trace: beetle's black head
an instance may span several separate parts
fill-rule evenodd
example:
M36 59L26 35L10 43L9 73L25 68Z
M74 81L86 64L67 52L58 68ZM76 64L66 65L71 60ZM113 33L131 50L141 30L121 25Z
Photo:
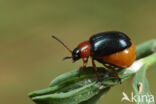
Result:
M77 48L75 48L72 53L72 57L73 61L74 62L80 59L81 58L79 49Z

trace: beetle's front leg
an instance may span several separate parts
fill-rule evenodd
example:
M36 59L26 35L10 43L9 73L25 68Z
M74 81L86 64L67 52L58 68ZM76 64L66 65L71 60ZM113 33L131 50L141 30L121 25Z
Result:
M81 71L84 67L85 69L88 62L88 57L86 58L82 58L83 62L83 64L79 69L79 78L80 76Z

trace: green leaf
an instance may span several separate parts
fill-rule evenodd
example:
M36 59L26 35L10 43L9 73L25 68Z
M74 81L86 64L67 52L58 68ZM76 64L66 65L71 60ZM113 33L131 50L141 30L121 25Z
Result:
M81 102L85 101L94 96L97 95L100 90L99 91L99 86L96 86L96 83L92 83L90 84L89 84L83 87L76 89L73 90L65 93L62 92L62 93L49 94L41 96L33 97L32 100L38 104L79 104Z
M88 67L81 71L81 75L80 77L78 76L79 72L79 70L77 69L70 72L65 73L55 78L50 84L49 88L44 89L42 90L34 91L29 94L29 97L37 104L97 104L99 100L102 95L109 91L110 88L118 84L120 84L120 81L116 78L112 72L102 67L98 67L97 70L99 73L101 77L101 82L98 82L97 79L94 69L92 67ZM156 63L156 53L154 53L156 48L156 41L152 40L137 46L137 59L139 59L134 66L126 69L119 70L118 73L121 79L122 83L135 74L136 65L137 69L141 71L136 74L139 78L135 78L134 85L134 86L136 94L138 90L136 86L138 82L142 81L147 86L143 86L146 87L143 89L148 90L150 89L144 89L148 87L148 83L144 76L146 72L146 70L144 70L144 67L139 67L137 66L139 63L139 66L146 65L146 68ZM126 73L125 75L126 70L130 70L128 71L132 73ZM142 73L144 74L139 74Z
M87 101L88 99L88 102L92 100L92 101L96 102L100 97L103 93L109 90L109 87L107 87L103 86L100 82L97 82L97 79L95 74L93 68L89 67L87 69L82 71L80 78L78 75L78 70L74 70L71 72L66 73L59 76L54 80L51 83L49 88L37 91L35 91L29 94L29 95L32 99L32 100L38 104L74 104L78 104L81 102ZM98 68L98 71L104 74L107 71L103 68Z
M78 70L74 70L71 72L66 73L59 76L54 80L52 82L50 85L50 87L42 90L32 92L28 95L32 98L32 100L38 104L79 104L96 104L102 95L109 90L111 86L115 85L120 83L118 79L114 76L114 73L111 73L106 70L103 68L98 67L98 73L99 71L101 76L102 74L102 82L98 82L97 79L96 75L92 67L88 67L87 69L83 70L82 70L80 78L78 75ZM122 82L129 78L131 74L123 75L124 70L120 71L119 70L119 74L122 79Z
M153 98L149 88L148 83L146 76L146 74L147 66L145 65L141 68L142 69L137 72L135 77L133 81L133 87L136 97L137 95L136 100L136 104L155 104L153 100L155 98Z
M101 91L100 92L100 93L91 98L86 101L79 103L82 104L97 104L102 95L103 95L109 91L110 89L110 87L109 87L107 88L106 88Z

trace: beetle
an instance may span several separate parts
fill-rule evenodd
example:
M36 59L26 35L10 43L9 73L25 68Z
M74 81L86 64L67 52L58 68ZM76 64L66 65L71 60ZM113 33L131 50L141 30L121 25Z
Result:
M58 41L70 52L72 56L68 57L66 57L62 60L68 59L72 59L74 63L75 62L80 59L84 60L83 61L83 65L78 69L81 71L81 69L86 68L87 62L88 62L88 58L91 57L92 61L92 65L96 73L97 78L99 79L99 75L95 64L95 60L99 62L105 66L107 68L113 71L114 72L116 77L120 80L120 78L116 69L119 68L121 68L120 69L129 67L135 60L136 58L136 49L135 45L131 39L125 34L121 32L117 31L108 31L106 32L98 33L90 37L90 39L83 42L78 45L73 51L68 48L62 41L53 35L52 34L52 38L56 39Z

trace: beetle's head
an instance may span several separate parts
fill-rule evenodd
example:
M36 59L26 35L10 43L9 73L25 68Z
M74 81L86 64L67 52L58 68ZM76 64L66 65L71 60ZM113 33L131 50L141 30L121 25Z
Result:
M80 59L81 58L79 49L77 48L75 48L72 53L72 57L73 61L74 62Z

